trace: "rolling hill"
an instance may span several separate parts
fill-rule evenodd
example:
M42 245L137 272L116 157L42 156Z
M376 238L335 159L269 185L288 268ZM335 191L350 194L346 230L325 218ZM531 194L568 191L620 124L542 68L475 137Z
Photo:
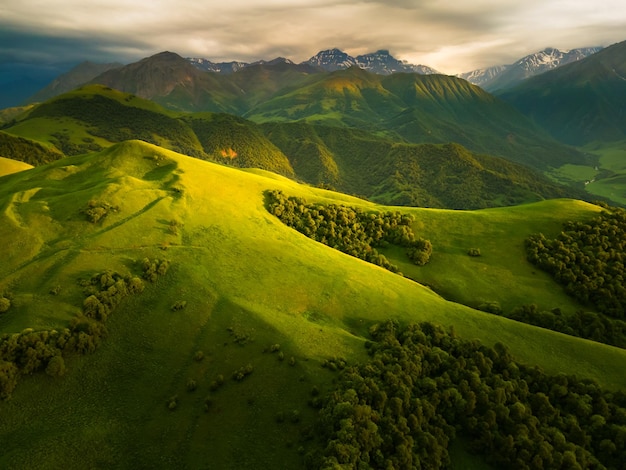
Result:
M459 145L444 145L399 143L388 136L342 126L316 125L312 123L269 122L261 125L233 115L218 113L184 113L169 111L150 101L100 85L89 85L47 101L29 110L0 134L0 149L5 148L6 156L35 164L48 162L64 156L91 152L131 138L135 138L192 156L238 167L256 167L297 178L312 184L326 184L345 192L363 195L384 203L468 209L506 205L558 197L585 198L584 192L558 185L529 169L496 157L471 152Z
M91 305L84 298L102 284L110 297L120 292L119 276L145 276L143 292L124 297L110 313L101 346L91 353L65 356L66 373L60 378L59 369L21 377L10 401L0 401L0 438L3 443L0 465L5 468L165 467L266 468L299 468L303 465L300 435L315 422L315 410L305 405L313 389L330 390L336 374L320 367L328 358L343 356L349 363L365 358L365 336L371 323L391 318L404 322L429 320L453 329L464 339L478 339L488 345L505 342L514 358L550 371L592 378L607 388L626 388L623 370L626 351L518 323L451 302L420 284L324 246L288 228L265 209L264 192L275 189L319 203L345 204L373 211L390 209L345 195L303 185L262 170L239 170L189 157L137 140L116 144L98 153L75 156L0 178L0 255L0 293L10 300L10 308L0 316L1 343L47 329L54 339L71 325L78 338L88 338L90 322L80 317ZM445 297L515 296L547 306L576 307L546 274L535 273L523 256L523 239L537 230L554 237L565 220L586 220L599 212L600 207L574 200L556 200L520 207L471 212L403 208L415 217L413 231L433 238L434 250L428 276L439 277ZM476 261L464 254L468 246L482 247L484 255ZM397 263L406 263L405 255L390 253Z

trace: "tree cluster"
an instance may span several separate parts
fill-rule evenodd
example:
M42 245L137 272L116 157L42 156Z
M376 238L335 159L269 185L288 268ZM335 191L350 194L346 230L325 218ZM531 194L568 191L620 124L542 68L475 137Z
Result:
M375 249L393 244L406 247L408 257L416 264L423 265L429 261L433 249L430 241L416 237L411 228L413 217L396 212L366 212L358 208L337 205L309 204L302 198L285 196L281 191L275 190L266 192L269 212L276 216L284 223L310 238L350 255L383 267L393 272L398 272L398 268L390 263L387 258Z
M474 452L482 454L487 462L497 468L544 469L622 468L626 453L626 393L603 391L595 382L564 375L547 375L537 368L525 366L514 361L505 346L499 343L492 347L483 346L477 341L460 340L454 333L429 323L402 326L392 320L371 328L372 341L365 343L370 357L367 362L346 368L339 377L336 388L323 400L316 431L322 450L308 453L306 460L308 468L358 468L429 469L446 468L449 464L448 443L457 436L463 436Z
M561 233L555 239L548 239L541 233L532 236L526 240L527 256L530 262L553 275L556 280L565 286L566 292L583 303L593 305L602 313L617 318L626 319L626 209L610 208L589 222L568 222Z
M115 206L103 201L92 199L87 203L87 207L86 207L80 211L86 216L88 221L95 224L106 217L110 212L115 212L119 211L119 207Z
M35 331L28 329L16 334L5 334L0 336L0 399L9 399L21 375L28 375L44 369L52 377L65 374L65 365L64 356L74 353L85 354L95 351L100 344L107 331L105 324L110 314L126 296L142 292L144 287L142 280L135 276L124 276L111 271L106 271L79 282L86 297L83 303L82 311L71 320L69 327L61 330L53 330Z

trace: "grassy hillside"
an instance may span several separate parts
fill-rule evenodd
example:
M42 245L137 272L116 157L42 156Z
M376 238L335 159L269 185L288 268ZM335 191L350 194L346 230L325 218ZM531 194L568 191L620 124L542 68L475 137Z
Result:
M430 320L455 329L462 338L477 338L490 345L503 341L518 360L554 371L592 377L609 388L626 388L623 370L626 351L524 325L449 302L422 285L318 244L282 224L265 210L263 191L273 188L317 202L343 203L377 211L383 207L343 195L305 186L268 172L238 170L191 158L139 141L128 141L94 154L75 157L0 178L0 293L11 299L11 307L0 316L0 333L64 328L80 311L85 295L77 281L107 270L140 276L143 258L170 260L170 270L140 293L127 298L110 316L102 346L91 355L66 357L68 372L59 379L40 373L21 379L10 401L0 402L1 467L8 468L162 467L193 468L298 468L302 465L299 436L313 421L314 411L305 405L314 386L327 390L336 375L319 366L330 356L343 356L351 363L364 355L364 334L371 323L391 317L403 321ZM413 209L415 234L427 234L433 241L432 269L419 275L448 277L448 289L470 298L470 280L482 274L478 290L491 298L497 294L487 284L499 282L501 296L514 288L529 299L539 295L549 304L566 302L546 277L533 275L518 249L523 232L554 233L563 219L592 217L597 207L574 201L560 201L516 208L473 212L453 212ZM485 254L475 265L461 261L460 251L466 244L479 247ZM108 207L108 213L94 224L85 212L89 207ZM241 381L230 379L233 372L250 365L254 372ZM211 385L221 373L225 383L213 391ZM555 291L549 294L537 294L543 286ZM463 264L470 278L456 271Z

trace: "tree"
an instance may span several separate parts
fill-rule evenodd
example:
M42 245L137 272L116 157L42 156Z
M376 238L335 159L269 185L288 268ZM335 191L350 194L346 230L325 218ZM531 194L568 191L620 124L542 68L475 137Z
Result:
M8 311L11 306L11 304L10 300L4 297L0 297L0 313L4 313L4 312Z

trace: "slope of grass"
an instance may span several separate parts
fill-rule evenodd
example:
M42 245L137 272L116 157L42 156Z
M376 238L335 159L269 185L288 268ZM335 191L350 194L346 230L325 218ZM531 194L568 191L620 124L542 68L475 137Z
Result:
M59 380L41 374L23 378L10 401L0 403L0 440L3 444L0 466L7 468L138 468L297 468L302 465L299 436L312 422L314 411L306 406L313 386L329 389L334 374L319 366L329 356L344 356L350 363L362 357L365 331L374 322L392 317L404 321L430 320L453 328L463 337L507 344L518 359L550 370L594 378L609 388L626 388L623 372L626 351L517 323L444 300L426 287L317 243L283 225L265 210L263 192L273 188L317 202L346 203L377 211L381 206L328 191L308 187L262 171L242 171L186 157L140 141L129 141L92 155L76 156L28 171L0 177L0 292L10 291L15 305L0 317L0 332L18 332L24 328L62 328L79 310L84 296L76 281L107 269L137 274L142 258L166 258L172 263L169 272L143 293L127 300L111 317L104 345L92 355L67 359L69 373ZM501 260L503 251L516 245L522 231L556 231L562 220L594 214L596 207L573 201L558 201L550 204L470 213L411 209L417 218L416 234L430 236L435 247L432 269L459 283L471 283L455 272L463 242L481 247L488 270L511 263L511 279L524 270L525 261L513 254ZM81 211L93 199L119 208L92 225ZM241 382L230 379L232 373L250 363L255 371ZM223 386L211 392L210 384L220 373L226 378ZM536 288L529 273L519 289ZM278 343L285 360L266 350ZM172 304L185 300L187 308L172 312ZM176 394L178 406L171 412L166 406ZM198 383L196 391L186 391L189 378ZM213 397L208 412L203 411L206 395ZM51 287L62 286L58 296L49 295ZM193 360L198 350L205 352L202 362ZM499 276L485 277L481 289ZM466 266L473 279L476 269L467 261ZM449 251L449 262L435 260ZM498 237L508 248L496 249Z
M419 268L406 261L401 261L399 267L404 274L431 287L446 298L475 307L485 303L497 302L505 312L522 305L534 303L546 310L557 308L570 313L583 307L565 295L561 287L555 286L549 276L527 263L524 242L530 233L543 232L546 236L559 234L564 220L589 220L600 211L600 207L579 201L567 200L550 200L533 204L504 208L487 209L478 211L410 210L418 219L414 227L415 233L431 240L435 248L429 264ZM469 248L480 249L480 257L468 256Z

